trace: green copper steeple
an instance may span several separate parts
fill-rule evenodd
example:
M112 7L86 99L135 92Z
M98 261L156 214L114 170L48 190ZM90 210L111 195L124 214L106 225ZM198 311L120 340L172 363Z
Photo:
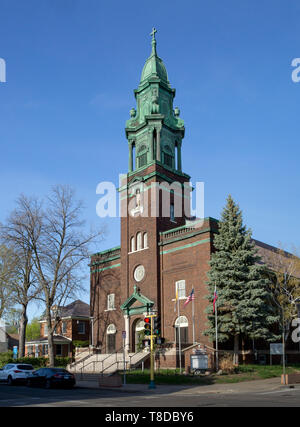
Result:
M152 48L150 57L147 59L142 71L140 83L138 87L134 92L137 104L136 109L132 108L130 112L130 118L126 123L126 135L129 145L129 172L146 166L154 162L159 162L164 166L175 171L181 172L181 143L184 136L184 124L183 119L179 118L180 112L178 108L173 109L173 102L175 95L175 89L171 89L166 68L162 60L157 54L155 35L157 31L154 27L151 33L152 39L151 43ZM136 159L132 158L133 147L135 147ZM175 164L175 153L177 149L177 164Z

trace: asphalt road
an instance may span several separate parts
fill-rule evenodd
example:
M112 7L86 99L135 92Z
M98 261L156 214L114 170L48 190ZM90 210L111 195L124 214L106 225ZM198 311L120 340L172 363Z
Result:
M171 407L193 408L206 407L236 407L240 406L257 407L265 406L274 407L300 407L300 388L288 389L282 389L274 391L264 392L238 393L196 393L192 390L185 390L184 392L168 393L159 393L159 390L154 394L149 393L127 392L115 390L105 390L76 388L72 390L68 390L56 389L46 390L42 388L30 388L20 385L9 386L2 383L0 385L0 407L86 407L120 408L139 407L143 408L152 407L166 408Z

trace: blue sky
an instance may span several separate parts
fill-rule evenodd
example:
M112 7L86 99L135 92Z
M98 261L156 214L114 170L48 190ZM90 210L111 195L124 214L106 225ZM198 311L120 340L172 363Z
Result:
M199 0L150 2L146 1L56 0L0 0L0 55L7 63L7 83L0 83L0 133L1 155L0 182L0 221L4 221L19 193L45 195L55 183L69 184L77 190L77 196L85 201L87 222L96 225L103 222L96 214L96 185L102 181L111 181L118 185L118 175L127 171L128 155L124 129L131 108L135 106L133 91L138 85L143 66L151 51L151 28L157 27L157 49L166 66L172 87L176 88L175 106L179 105L186 127L186 135L183 144L183 170L192 177L192 182L205 181L205 216L219 217L229 192L240 205L246 225L252 228L254 237L270 244L300 245L299 225L300 195L299 141L300 129L299 111L300 84L292 81L292 60L300 56L300 37L299 26L300 4L298 0ZM119 245L119 219L107 219L108 235L99 250Z

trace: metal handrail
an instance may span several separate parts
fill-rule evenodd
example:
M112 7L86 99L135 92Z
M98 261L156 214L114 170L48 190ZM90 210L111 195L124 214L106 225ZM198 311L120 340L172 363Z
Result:
M91 356L91 352L89 347L88 349L82 352L81 354L85 354L88 350L88 355L87 355L80 359L76 361L76 360L70 364L71 369L72 368L76 366L78 364L84 361L90 357Z
M130 362L129 363L129 368L131 368L131 362L132 358L140 353L144 353L146 355L144 356L149 355L149 350L147 353L143 350L145 349L140 350L140 351L135 353L131 355L129 355Z
M115 370L119 370L119 364L121 363L123 366L124 369L124 360L116 360L115 362L108 366L104 369L101 371L101 375L103 375L104 371L105 371L114 365L117 364L117 369ZM127 366L129 362L126 359L125 361L125 368L127 371Z
M80 368L81 372L81 376L82 376L82 372L84 368L92 364L94 364L93 372L95 372L95 363L97 363L101 362L102 364L102 368L101 373L103 370L103 364L105 360L106 360L115 354L117 355L120 350L123 350L123 347L119 348L121 349L116 350L112 353L107 356L107 357L102 360L98 361L99 360L94 361L90 361L87 365L83 364L84 365ZM114 363L116 363L115 361Z

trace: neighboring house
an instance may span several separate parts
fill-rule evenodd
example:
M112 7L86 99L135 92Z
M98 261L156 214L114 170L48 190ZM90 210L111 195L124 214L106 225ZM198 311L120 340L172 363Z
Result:
M9 327L4 321L0 320L0 353L6 352L9 350L13 350L13 347L19 345L19 338L18 334L11 334L7 331Z
M7 352L8 350L8 344L7 335L6 331L7 327L6 323L0 319L0 353Z
M72 357L72 353L74 345L74 341L89 341L90 325L90 306L82 301L81 300L77 300L64 307L59 307L58 311L59 319L54 335L54 356ZM46 319L40 319L40 338L30 341L26 341L25 352L26 356L38 357L43 356L48 357L48 335Z

